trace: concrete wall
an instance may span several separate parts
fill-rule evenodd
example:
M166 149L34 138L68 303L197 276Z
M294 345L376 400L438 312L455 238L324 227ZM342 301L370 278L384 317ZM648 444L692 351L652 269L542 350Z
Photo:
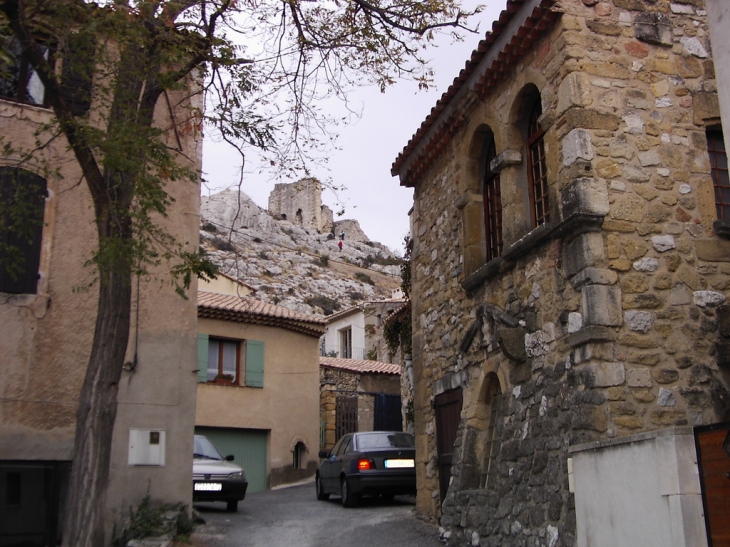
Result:
M644 547L705 547L707 542L694 437L692 428L678 428L627 437L611 441L573 447L571 451L577 526L577 547L612 547L618 545L640 545Z
M222 321L200 318L197 332L237 340L257 340L265 342L264 388L198 384L197 391L198 396L195 425L201 426L260 429L270 431L268 451L270 486L280 484L285 477L292 478L293 447L300 441L307 447L302 459L303 471L296 476L303 478L313 475L318 464L319 430L319 378L318 339L281 328Z
M77 400L89 356L95 320L97 292L93 267L84 267L97 242L91 200L74 159L67 151L64 139L58 138L38 154L43 160L25 162L23 168L42 174L44 161L60 171L48 176L49 197L46 203L38 295L0 295L0 322L3 334L0 344L0 460L71 460ZM155 501L191 503L192 434L195 403L195 336L196 330L195 281L186 301L176 294L170 284L159 280L168 278L166 264L152 270L152 276L141 279L139 294L133 293L133 312L128 359L138 352L138 365L134 372L123 372L120 385L118 415L115 423L108 501L108 530L128 517L129 511L148 491ZM186 242L185 251L196 251L198 238L199 184L185 182L168 186L167 190L175 200L163 225L179 242ZM17 151L34 147L34 131L52 118L49 110L0 101L0 130ZM129 467L128 462L129 428L158 429L166 431L166 459L163 467ZM182 134L183 156L191 159L187 166L200 170L202 153L198 134ZM159 105L155 116L163 127L171 127L167 106ZM0 160L5 165L16 165L20 159L20 153ZM171 98L173 105L183 98Z

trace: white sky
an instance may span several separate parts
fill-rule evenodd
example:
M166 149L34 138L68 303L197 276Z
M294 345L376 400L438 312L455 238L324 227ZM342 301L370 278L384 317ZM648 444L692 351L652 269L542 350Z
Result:
M370 239L384 244L396 251L402 251L402 242L409 229L408 212L412 205L412 189L401 187L397 177L391 177L390 170L392 163L463 67L466 61L506 4L505 0L485 0L488 4L482 13L474 17L469 26L479 25L479 33L467 35L462 43L450 43L450 38L443 39L440 46L429 51L426 55L433 59L434 85L427 91L419 91L416 82L402 81L388 88L384 94L373 86L354 89L348 99L363 110L362 118L339 130L338 148L329 157L328 168L312 174L323 181L330 179L334 185L346 187L336 195L330 190L323 192L323 200L336 214L344 205L345 213L334 220L356 219ZM228 145L206 138L203 146L204 195L239 185L239 156ZM293 182L297 180L273 180L269 175L256 172L245 172L241 191L249 195L260 207L267 208L269 194L277 182Z

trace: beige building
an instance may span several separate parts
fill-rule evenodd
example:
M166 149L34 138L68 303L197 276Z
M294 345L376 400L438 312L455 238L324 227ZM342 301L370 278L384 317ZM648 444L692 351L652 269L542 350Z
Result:
M318 340L324 330L324 320L260 301L245 295L242 287L218 281L213 284L202 284L198 294L198 381L195 432L207 436L224 455L233 454L236 462L244 468L249 484L249 493L313 476L318 464L319 428L319 379Z
M705 545L728 535L727 488L730 399L730 276L730 187L717 91L729 59L714 59L704 0L515 0L508 6L393 165L401 184L414 188L412 274L414 402L417 444L418 511L439 520L451 545L643 545ZM724 2L714 2L714 21L721 23ZM727 39L719 36L717 51L727 50Z
M31 77L26 92L0 98L0 133L15 152L0 158L0 196L6 200L13 180L18 180L37 195L36 218L41 221L31 244L20 248L27 261L15 280L5 268L0 269L0 498L0 545L54 545L62 533L63 509L74 442L77 402L89 357L95 322L97 295L94 267L85 267L97 245L92 202L78 166L64 138L41 134L37 138L50 141L29 160L22 155L36 147L36 130L52 121L52 112L44 107L43 87ZM178 296L167 281L167 264L134 282L128 365L123 372L119 388L107 504L108 536L113 526L123 526L130 510L148 491L154 501L191 503L192 434L194 422L197 362L195 357L196 313L194 285L187 300ZM174 199L163 227L180 242L189 242L184 251L195 252L198 239L199 184L186 182L166 187ZM181 131L170 146L182 146L181 155L191 169L201 169L201 135ZM161 127L174 127L167 104L158 105L156 118ZM171 102L186 110L191 106L182 96L171 95ZM3 232L0 238L10 238L14 235Z

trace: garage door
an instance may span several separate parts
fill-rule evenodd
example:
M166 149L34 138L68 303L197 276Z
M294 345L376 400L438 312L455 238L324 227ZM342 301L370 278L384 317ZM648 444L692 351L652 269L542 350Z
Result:
M263 491L268 488L267 464L268 460L267 455L268 430L261 430L226 428L195 427L195 433L206 436L216 447L224 457L230 454L234 455L234 463L243 467L249 484L248 493Z

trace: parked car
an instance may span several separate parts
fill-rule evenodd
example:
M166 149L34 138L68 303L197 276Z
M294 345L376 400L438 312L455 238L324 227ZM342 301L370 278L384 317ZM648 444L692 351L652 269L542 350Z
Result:
M193 501L223 501L227 503L227 510L231 512L237 511L239 501L245 498L248 483L242 468L230 462L235 458L231 455L222 458L220 453L206 437L197 435L194 438L193 471Z
M325 459L320 465L316 474L316 495L318 500L327 500L331 494L340 495L343 507L355 507L362 495L377 495L390 500L396 495L416 494L415 451L415 439L410 433L377 431L348 434L342 437L329 452L321 451L318 456Z

